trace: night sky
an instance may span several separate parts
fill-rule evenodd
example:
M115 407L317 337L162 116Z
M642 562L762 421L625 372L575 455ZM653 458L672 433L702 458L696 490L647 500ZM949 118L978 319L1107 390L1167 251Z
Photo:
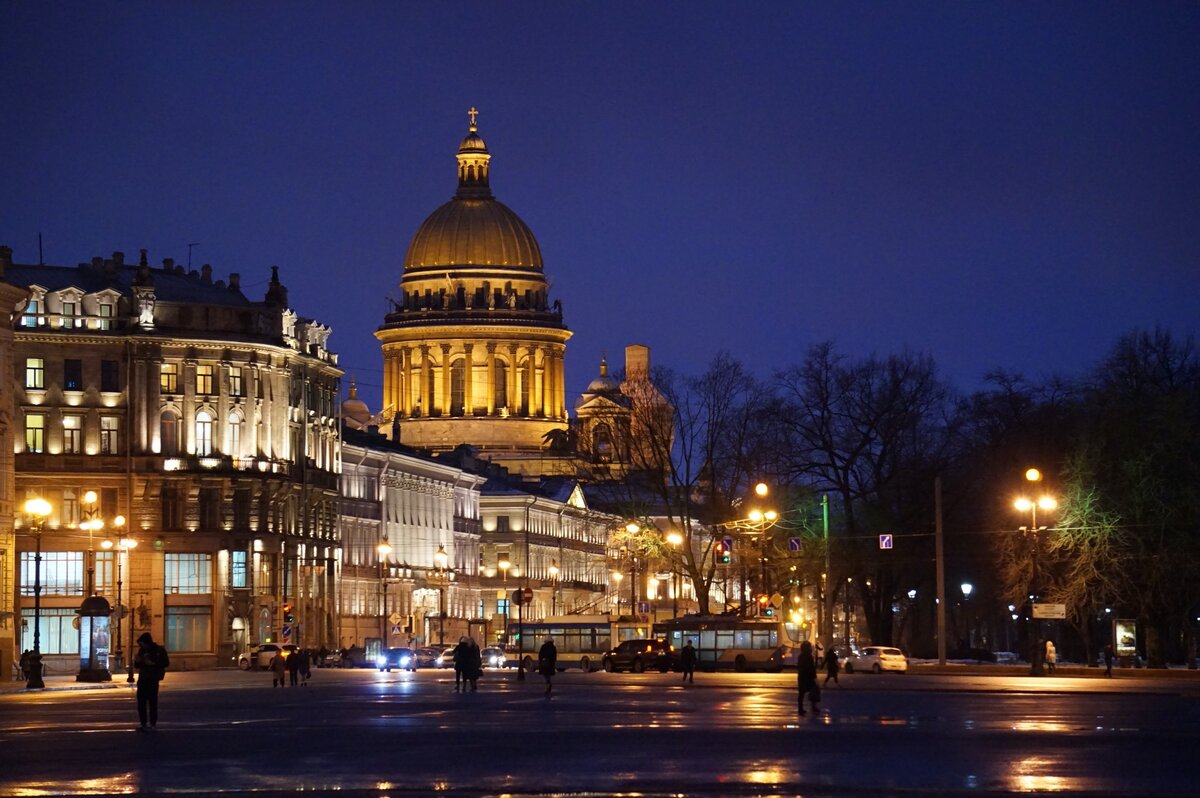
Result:
M958 388L975 389L986 372L998 367L1035 377L1082 374L1127 330L1159 324L1193 334L1200 302L1200 4L1192 2L710 3L463 3L5 3L0 9L0 237L20 262L37 262L40 231L47 264L70 265L116 250L185 262L213 264L215 279L240 271L244 292L259 300L275 263L296 310L334 327L330 344L372 408L379 407L381 350L373 336L399 283L404 252L421 221L455 192L455 155L473 105L492 157L492 191L533 229L573 338L567 352L569 404L595 374L602 350L617 367L628 342L648 344L656 364L699 372L716 352L726 348L761 376L798 361L809 344L830 338L847 354L928 351Z

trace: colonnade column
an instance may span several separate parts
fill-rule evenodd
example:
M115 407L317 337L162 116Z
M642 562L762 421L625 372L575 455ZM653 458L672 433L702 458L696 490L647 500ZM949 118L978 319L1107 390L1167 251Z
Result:
M537 351L534 346L527 347L528 354L525 398L527 403L528 416L533 417L538 415L538 405L536 387L536 359Z
M486 367L487 371L486 380L487 389L486 406L486 411L488 416L494 415L496 411L495 404L496 387L495 360L495 354L496 344L489 342L486 346Z
M473 386L474 380L474 365L473 352L474 346L471 342L464 343L464 373L463 400L464 404L463 408L464 416L470 417L475 415L474 404Z
M510 415L520 415L521 399L517 394L518 348L515 344L509 346L510 354L510 366L507 372L508 387L506 400Z
M383 373L382 406L386 407L390 400L394 398L394 392L396 388L393 377L393 370L395 355L393 351L385 348L383 354Z
M433 412L433 397L428 395L431 380L429 348L426 344L420 347L422 357L420 375L420 382L417 393L417 402L423 409L424 416L431 416Z
M542 372L541 398L542 417L553 418L553 368L552 357L549 347L541 348L542 356Z
M406 346L401 351L398 365L400 374L400 395L393 411L397 413L406 418L410 412L411 397L412 393L411 348Z
M442 401L440 405L441 416L449 416L451 412L451 379L450 358L451 346L448 344L441 344L442 356L441 368L442 384Z

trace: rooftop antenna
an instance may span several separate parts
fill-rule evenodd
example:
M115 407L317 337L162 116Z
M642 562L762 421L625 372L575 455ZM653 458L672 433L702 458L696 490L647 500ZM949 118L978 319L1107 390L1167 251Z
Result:
M38 235L39 255L39 266L44 266L43 247L42 239L42 235L39 231Z
M199 246L201 242L195 242L187 244L188 250L188 268L190 272L192 265L192 250L195 246Z

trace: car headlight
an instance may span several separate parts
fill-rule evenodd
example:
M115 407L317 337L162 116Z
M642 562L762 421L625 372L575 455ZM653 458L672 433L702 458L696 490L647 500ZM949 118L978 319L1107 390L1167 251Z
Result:
M385 656L378 656L376 659L376 663L378 667L385 667L387 663L387 660Z
M408 667L410 661L410 657L405 656L400 658L400 667Z

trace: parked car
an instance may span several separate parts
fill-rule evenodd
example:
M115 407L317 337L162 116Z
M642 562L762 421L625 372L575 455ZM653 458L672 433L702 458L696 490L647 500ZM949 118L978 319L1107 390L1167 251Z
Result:
M408 648L386 648L376 658L376 665L381 672L385 671L389 672L394 668L402 670L416 671L418 667L417 657L414 651Z
M282 651L285 658L297 651L297 646L292 644L281 645L268 643L258 645L251 649L240 654L237 661L238 667L242 670L247 671L253 669L259 669L264 670L269 669L273 660Z
M504 650L494 647L488 647L481 650L481 659L483 668L502 668L507 667L507 659Z
M872 672L877 674L886 671L902 673L906 673L908 668L907 658L900 649L891 647L869 646L857 652L851 653L844 663L844 669L846 673L862 672Z
M438 659L443 653L441 648L425 646L427 647L420 647L414 650L418 667L425 668L432 668L439 667L437 663Z
M612 672L626 669L639 674L648 668L657 669L665 673L678 667L678 656L671 644L664 640L637 639L624 641L603 655L602 663L605 671Z
M440 652L436 660L434 667L441 668L454 668L454 659L455 647L449 647Z
M343 650L339 667L345 668L372 667L376 665L375 659L368 658L366 651L362 646L353 646Z

